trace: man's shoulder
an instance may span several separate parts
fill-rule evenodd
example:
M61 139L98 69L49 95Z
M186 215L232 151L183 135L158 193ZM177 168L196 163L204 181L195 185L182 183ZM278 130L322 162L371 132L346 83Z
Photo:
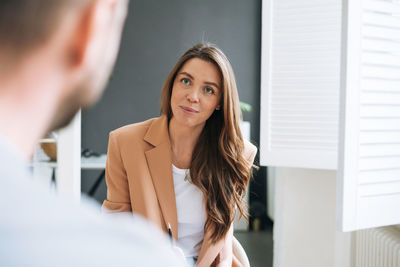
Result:
M0 223L0 266L13 266L84 266L93 265L100 266L180 266L178 261L169 248L169 244L160 231L148 225L142 219L132 216L111 219L100 215L100 205L83 197L81 205L67 199L59 197L49 191L49 187L35 181L28 177L19 177L14 181L10 180L6 183L0 183L3 191L8 193L0 195L0 212L2 216ZM24 250L24 258L17 254ZM155 254L161 257L151 257ZM164 261L170 264L164 265ZM6 177L12 179L16 177Z

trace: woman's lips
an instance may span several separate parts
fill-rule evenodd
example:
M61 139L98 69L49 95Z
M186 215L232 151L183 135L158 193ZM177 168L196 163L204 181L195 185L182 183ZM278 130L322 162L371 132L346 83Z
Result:
M179 107L185 112L191 114L198 113L198 111L189 107L181 106Z

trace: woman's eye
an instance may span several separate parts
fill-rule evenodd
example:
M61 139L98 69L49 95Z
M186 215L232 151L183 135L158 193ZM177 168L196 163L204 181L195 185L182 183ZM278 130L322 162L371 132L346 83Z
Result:
M206 87L205 90L206 93L210 94L214 94L214 90L212 88L208 87Z
M183 84L188 85L190 84L190 80L186 78L182 78L181 81Z

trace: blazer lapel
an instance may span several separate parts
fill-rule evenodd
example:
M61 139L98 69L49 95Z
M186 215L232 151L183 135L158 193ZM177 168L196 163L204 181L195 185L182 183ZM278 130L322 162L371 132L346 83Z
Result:
M148 130L144 138L144 140L155 147L145 152L148 165L153 182L165 223L166 228L168 227L168 223L170 223L173 236L176 241L178 237L177 216L176 201L172 173L172 167L171 152L168 129L168 118L164 115L154 121ZM206 231L204 237L197 264L198 267L209 267L213 262L223 247L225 242L224 238L213 244L211 241L211 235L210 231Z
M159 203L165 222L166 229L168 226L168 222L171 226L171 228L174 239L177 240L178 235L176 202L173 182L171 160L171 153L168 130L168 121L165 115L154 121L148 130L144 138L146 141L155 147L145 152L146 157L149 169L153 182Z

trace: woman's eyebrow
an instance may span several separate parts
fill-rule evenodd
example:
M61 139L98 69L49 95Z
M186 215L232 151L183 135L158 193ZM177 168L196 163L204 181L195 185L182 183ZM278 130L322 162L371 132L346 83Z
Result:
M186 72L181 72L178 74L182 74L185 75L189 77L193 80L194 80L194 77L190 74Z
M181 72L178 74L182 74L187 76L193 80L195 80L195 78L190 74L186 72ZM219 87L216 83L212 82L207 82L209 81L203 83L205 84L214 86L219 89Z
M219 89L219 87L216 83L212 82L204 82L205 84L212 85Z

